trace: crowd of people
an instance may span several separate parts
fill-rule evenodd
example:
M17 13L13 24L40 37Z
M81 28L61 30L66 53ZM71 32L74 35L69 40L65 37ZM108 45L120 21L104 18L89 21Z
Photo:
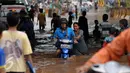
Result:
M7 27L2 23L0 23L0 47L4 50L6 58L5 57L6 63L5 62L6 68L4 66L0 66L0 73L5 73L4 69L5 69L7 73L25 73L26 71L26 61L30 61L33 66L33 62L31 56L31 54L35 51L36 39L35 41L34 25L33 23L34 19L34 15L35 11L33 7L32 8L29 12L29 14L24 10L22 9L19 13L15 12L12 11L7 14L7 19L8 27ZM116 28L112 27L112 25L108 20L108 15L106 14L104 14L102 18L104 22L100 23L99 24L98 20L94 20L95 24L95 28L93 32L93 35L96 42L102 38L105 38L102 44L103 48L98 52L91 58L82 66L78 68L77 69L77 73L83 73L88 71L93 64L102 63L103 63L107 62L111 60L119 60L122 55L127 51L128 55L128 60L130 60L129 54L130 50L129 43L130 35L128 34L130 31L130 29L128 29L128 22L126 19L122 19L119 21L121 29L122 30L117 30ZM72 55L70 56L77 55L84 55L88 53L88 46L87 46L89 38L90 38L88 28L88 21L86 17L86 11L82 11L82 16L80 16L78 22L72 22L73 16L72 17L72 12L69 12L69 15L68 22L66 18L62 18L58 15L55 13L53 13L53 17L51 21L51 27L53 31L54 29L53 35L53 39L57 39L57 41L55 45L57 48L56 54L58 57L61 52L61 48L60 48L58 40L61 39L66 39L73 40L73 49L68 52ZM45 14L42 9L39 9L40 13L38 15L39 26L39 30L44 30L46 24L46 18ZM73 25L74 30L71 28L72 26Z

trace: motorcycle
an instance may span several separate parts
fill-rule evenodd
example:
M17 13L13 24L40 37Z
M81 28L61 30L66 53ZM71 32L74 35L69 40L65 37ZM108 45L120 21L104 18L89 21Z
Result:
M70 53L69 53L73 46L73 41L71 40L65 39L61 39L59 40L60 44L61 53L60 56L61 58L66 59L70 57Z
M104 64L96 64L91 67L91 70L95 72L93 73L130 73L130 67L125 65L122 65L117 62L113 61L109 61L111 62L108 62Z

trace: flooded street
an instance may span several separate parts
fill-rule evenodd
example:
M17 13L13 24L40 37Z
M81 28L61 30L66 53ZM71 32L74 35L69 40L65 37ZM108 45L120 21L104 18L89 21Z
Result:
M35 65L37 72L38 73L75 73L75 69L79 66L80 66L86 62L84 61L87 61L90 56L91 58L91 55L79 56L74 57L67 60L61 59L56 57L55 53L56 51L56 47L54 46L54 42L50 40L50 37L48 37L52 35L50 34L45 33L47 32L42 32L40 33L39 31L35 31L36 35L37 45L35 49L35 52L33 56L34 65ZM98 51L99 47L100 49L100 44L97 44L92 46L92 44L87 45L91 48L89 48L89 53L92 54L97 51Z
M75 68L83 64L87 59L87 57L85 56L78 56L80 57L76 57L72 60L66 60L55 58L45 58L41 59L41 57L33 57L36 59L33 61L37 63L36 66L38 68L37 73L75 73Z
M61 59L56 57L55 53L56 51L56 47L54 46L54 42L51 41L48 36L50 36L50 34L44 33L39 33L39 31L35 31L36 33L36 37L38 44L36 47L35 53L33 55L33 59L34 65L36 69L37 73L76 73L76 70L75 69L80 66L84 64L92 55L100 49L101 45L99 43L95 44L92 43L92 41L91 39L90 41L91 43L88 45L89 49L89 53L90 53L89 55L79 56L74 57L67 60ZM121 60L120 63L126 64L127 63L127 59L125 55Z
M83 65L88 61L87 66L83 66L83 68L90 68L90 63L104 63L111 60L118 60L122 55L122 57L118 62L124 65L128 65L128 58L130 62L130 54L129 38L130 36L127 31L117 37L115 35L127 29L127 20L129 25L130 21L130 8L124 8L121 1L125 0L119 0L112 4L112 8L116 8L114 10L107 6L107 0L80 0L80 2L77 0L73 0L78 2L78 4L71 3L74 1L69 0L63 1L65 0L45 0L44 5L42 1L43 0L39 0L36 4L32 2L36 1L38 0L30 0L31 4L26 4L23 3L24 0L10 0L12 2L8 2L9 0L0 0L0 17L1 24L8 24L7 28L9 28L8 31L4 31L4 27L1 28L0 33L1 33L0 38L1 39L0 43L0 47L3 51L1 58L0 57L0 73L4 73L6 72L1 72L4 68L7 73L23 73L27 69L27 73L76 73L76 68L77 68ZM106 68L103 64L101 70L105 73L110 73L104 70L110 71L109 68L113 71L115 71L113 63L107 66ZM57 29L55 33L55 39L53 39L53 32L55 29L55 27L60 27L60 29ZM119 65L114 66L117 67L120 72L121 69L121 65L117 64ZM113 5L114 4L118 6L120 3L122 7L121 9ZM32 72L31 70L33 67L37 72ZM99 68L99 65L95 65L92 67ZM114 26L117 29L109 29ZM107 34L107 36L104 40L104 34ZM90 60L89 60L94 54L97 54ZM87 73L96 73L94 72L84 72ZM122 21L119 19L128 19ZM102 49L100 48L107 46L107 47ZM75 53L77 55L70 56ZM122 66L124 71L125 66ZM71 30L68 26L73 28ZM26 3L29 0L25 0ZM53 14L53 20L51 19ZM111 19L110 16L114 16ZM97 52L100 50L101 50L98 54ZM27 66L24 66L26 62ZM80 71L82 73L82 67ZM99 6L101 2L101 7ZM113 25L109 25L109 23L112 24ZM59 58L59 56L62 57L63 58ZM110 12L106 10L112 11ZM123 30L119 30L122 28ZM113 43L113 39L115 39L114 41ZM75 56L80 55L81 56ZM79 8L78 6L79 3ZM113 44L108 44L111 43ZM33 54L32 52L33 49Z
M37 73L76 73L76 70L75 69L80 66L84 64L92 55L86 56L79 56L75 57L72 59L65 60L58 58L54 58L55 56L53 55L49 56L51 55L46 55L42 53L39 53L34 56L33 57L34 64L36 68ZM120 61L118 61L122 64L128 65L126 64L128 64L127 59L126 55L125 57L124 55ZM51 58L46 58L46 57L50 57Z
M40 32L38 31L38 27L39 26L35 25L35 34L37 42L37 46L35 48L35 53L33 55L34 66L35 66L37 73L77 73L74 71L76 71L75 69L79 66L80 66L86 62L91 56L101 48L101 44L100 42L98 43L94 43L93 39L92 37L89 41L88 48L89 55L79 56L74 57L67 60L59 59L61 58L56 58L55 51L56 53L56 47L54 45L55 42L50 39L51 34L48 34L49 30L50 30L51 18L47 18L47 23L48 25L46 27L46 31ZM94 23L93 23L95 19L97 19L101 22L102 22L101 19L102 21L102 16L105 12L100 13L100 11L96 13L91 13L90 11L87 15L88 20L89 24L89 31L90 35L91 35L94 28ZM117 25L114 25L118 28L119 27L118 22L120 20L115 20L109 19L110 22ZM127 60L126 56L123 56L121 60L118 62L125 64L127 64ZM64 16L62 17L66 17L66 18L68 17ZM74 22L76 21L75 19Z

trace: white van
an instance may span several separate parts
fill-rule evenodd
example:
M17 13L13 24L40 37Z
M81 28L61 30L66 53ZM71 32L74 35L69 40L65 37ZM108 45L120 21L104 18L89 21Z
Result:
M0 21L5 22L6 22L6 17L7 13L11 10L15 10L16 12L20 12L21 9L25 9L26 10L29 5L27 0L0 0Z
M18 12L22 9L26 9L27 4L28 6L28 1L26 0L0 0L1 7L0 10L0 15L1 17L5 17L10 10L16 10L14 11Z

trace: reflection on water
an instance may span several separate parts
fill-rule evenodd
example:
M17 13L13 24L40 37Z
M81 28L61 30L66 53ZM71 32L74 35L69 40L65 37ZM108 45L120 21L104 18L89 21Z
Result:
M51 56L46 55L43 53L37 53L37 55L36 53L34 57L33 55L34 66L35 65L37 72L38 73L76 73L75 70L76 68L84 64L92 55L86 56L87 55L82 56L78 56L71 58L67 60L65 60L58 58L53 58L55 57L54 54L51 54ZM123 64L127 64L127 56L123 56L121 60L119 62ZM46 57L51 57L49 58L44 58Z
M37 55L36 53L34 57L33 55L33 58L34 64L37 70L37 73L76 73L75 70L76 68L84 64L92 55L86 56L77 56L67 60L65 60L58 58L54 58L54 54L51 54L51 56L47 55L46 55L43 53L37 53ZM121 60L119 62L123 64L126 64L127 62L127 57L125 56L123 56ZM51 57L49 58L43 58L45 57Z
M58 58L44 58L44 54L42 53L37 53L37 55L36 53L34 57L33 55L34 64L37 70L37 73L75 73L75 68L83 64L84 64L84 63L88 58L88 56L78 56L71 59L65 60ZM53 55L52 53L52 57L55 57Z

